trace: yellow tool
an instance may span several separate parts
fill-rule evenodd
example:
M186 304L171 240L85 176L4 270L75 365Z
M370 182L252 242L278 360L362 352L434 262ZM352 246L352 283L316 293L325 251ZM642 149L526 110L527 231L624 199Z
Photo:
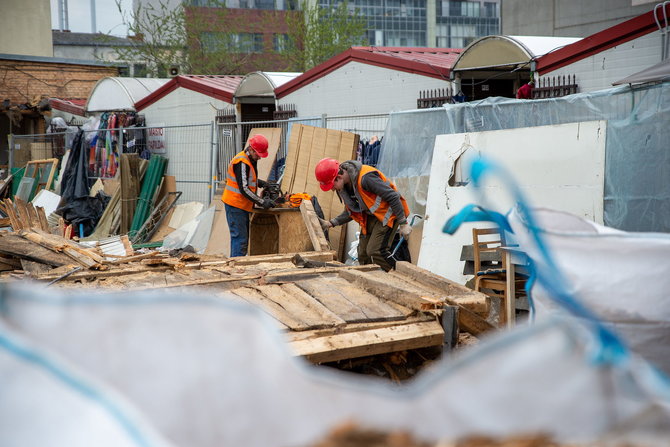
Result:
M302 201L305 200L311 200L311 195L304 193L295 193L297 194L293 194L289 195L288 200L289 206L294 208L299 207Z

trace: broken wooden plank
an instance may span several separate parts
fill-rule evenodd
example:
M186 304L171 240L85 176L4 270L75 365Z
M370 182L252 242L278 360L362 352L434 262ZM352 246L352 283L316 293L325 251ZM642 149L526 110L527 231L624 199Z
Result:
M315 251L325 251L331 249L322 229L312 203L310 200L302 200L300 207L300 211L311 241Z
M287 254L267 255L259 255L239 257L230 258L234 265L249 265L267 262L271 263L290 262L295 253L285 253ZM336 256L335 252L329 251L325 251L323 252L300 252L299 254L305 259L316 261L321 261L326 262L334 260Z
M150 252L137 255L122 257L117 259L113 261L108 261L108 263L114 265L128 263L155 257L163 254L155 250L155 252Z
M406 262L397 262L396 267L396 273L407 275L418 281L429 285L432 287L440 288L445 290L444 301L448 304L458 306L459 310L458 315L459 324L461 328L475 336L488 331L495 329L493 325L489 323L483 318L453 298L455 296L473 296L481 293L469 289L445 278L439 276Z
M328 336L319 338L291 342L290 346L295 355L302 356L315 363L322 363L386 353L442 345L444 335L444 331L440 323L436 321L400 325L389 327Z
M353 286L348 282L340 278L319 278L297 281L296 285L312 296L327 308L347 322L400 320L405 318L406 316L374 295L358 287Z
M425 310L427 306L438 304L443 304L438 300L428 295L430 294L422 295L418 294L407 288L402 288L389 284L385 281L374 278L362 272L351 270L342 270L337 274L342 278L359 285L374 295L380 296L406 307L417 310Z
M267 283L279 283L292 282L312 277L328 275L336 275L343 271L349 271L353 270L363 272L380 270L380 267L374 264L366 265L349 266L343 265L340 267L301 268L285 270L278 272L269 272L268 275L264 278Z
M23 226L19 217L16 212L14 205L11 199L5 199L4 202L5 207L5 211L10 220L12 228L16 231L22 230Z
M272 284L268 285L254 287L258 290L265 296L276 303L288 312L307 325L310 329L314 329L332 327L340 327L346 323L345 321L303 290L294 284Z
M432 321L439 321L436 316L425 313L421 313L409 317L401 321L384 321L372 322L350 323L343 326L331 328L322 328L297 332L287 332L285 335L290 342L295 341L305 340L340 334L357 332L396 326L400 325Z
M71 258L61 253L56 253L49 249L22 238L18 235L5 233L0 235L0 253L15 256L21 258L35 261L58 267L58 266L72 264Z
M37 275L41 274L46 273L52 270L52 267L43 263L29 260L25 259L21 259L21 264L23 271L32 275Z
M50 227L48 223L47 217L45 212L44 207L37 206L35 209L36 212L38 217L40 227L43 231L48 232L50 231Z
M103 258L89 250L79 247L63 238L34 229L36 230L21 230L20 236L55 252L62 252L83 266L89 268L94 268L98 269L102 268Z
M233 294L240 297L246 301L261 308L286 327L295 330L303 330L311 328L308 324L295 317L281 306L272 300L267 298L261 291L253 287L241 287L229 291Z

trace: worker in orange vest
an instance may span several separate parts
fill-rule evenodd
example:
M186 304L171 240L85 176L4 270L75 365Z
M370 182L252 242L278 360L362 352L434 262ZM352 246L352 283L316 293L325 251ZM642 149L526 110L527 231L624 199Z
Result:
M316 165L315 175L323 191L334 189L345 206L345 211L329 221L319 219L324 230L355 220L361 227L358 248L358 259L360 264L376 263L387 272L396 266L390 250L396 231L407 239L412 230L407 221L409 209L405 200L391 181L387 179L383 173L375 168L353 160L346 161L341 164L332 158L325 158Z
M265 209L271 208L274 204L272 200L260 198L257 194L258 187L264 188L268 183L257 178L257 161L268 156L268 141L265 136L258 134L251 137L246 148L235 156L230 162L227 170L226 185L222 197L225 206L226 216L230 232L231 244L231 257L247 255L248 245L250 212L255 204Z

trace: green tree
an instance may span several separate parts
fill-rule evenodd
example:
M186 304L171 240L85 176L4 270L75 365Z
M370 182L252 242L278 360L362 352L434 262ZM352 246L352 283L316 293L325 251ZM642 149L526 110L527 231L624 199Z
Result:
M330 9L312 5L307 0L303 0L299 3L302 14L287 14L288 33L285 40L280 43L278 52L289 62L288 70L297 71L305 71L323 62L353 46L364 44L367 25L359 10L350 8L346 1L341 3L336 7Z
M152 4L138 5L129 14L122 9L120 0L116 0L117 7L122 16L124 25L128 27L131 42L130 46L115 45L110 38L110 44L118 56L119 60L146 64L148 73L153 76L163 77L167 75L169 67L179 67L180 72L200 74L239 74L242 67L247 63L252 52L250 48L256 43L251 40L253 36L233 32L226 26L228 13L224 2L219 0L209 0L209 7L193 7L184 2L174 7L170 6L168 0L158 0Z

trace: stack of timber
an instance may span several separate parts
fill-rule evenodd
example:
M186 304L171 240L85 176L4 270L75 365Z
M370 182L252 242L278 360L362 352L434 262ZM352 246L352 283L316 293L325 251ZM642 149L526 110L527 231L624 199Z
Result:
M155 289L184 293L201 292L219 299L245 302L257 306L273 317L280 329L284 332L295 355L302 356L315 363L324 363L429 347L440 347L457 337L459 328L475 336L494 328L486 322L487 297L408 263L399 263L396 272L386 273L376 265L346 266L336 261L334 251L310 252L228 258L198 255L182 252L179 257L153 252L119 258L115 261L101 260L105 270L80 270L62 279L63 271L55 271L32 275L35 280L54 282L53 287L135 291Z

